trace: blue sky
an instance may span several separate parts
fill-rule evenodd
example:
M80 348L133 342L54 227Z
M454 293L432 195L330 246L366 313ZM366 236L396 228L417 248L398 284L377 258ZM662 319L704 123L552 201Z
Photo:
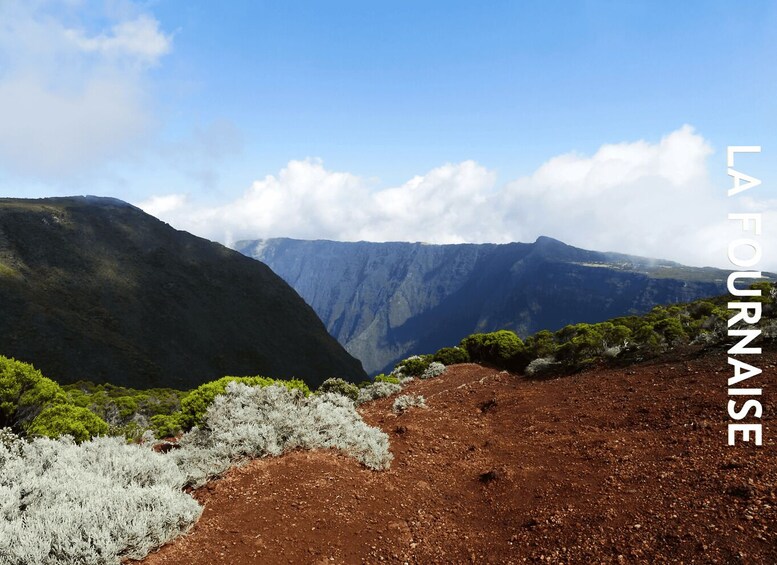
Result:
M748 172L765 177L763 191L747 207L774 210L775 120L777 8L773 2L290 2L0 0L0 195L27 197L85 193L110 195L137 203L176 226L219 240L283 235L340 239L421 239L431 241L503 241L551 235L578 245L673 258L697 264L720 263L715 251L729 235L717 216L729 205L720 193L728 185L723 154L727 144L762 144L765 153L748 159ZM669 155L692 171L667 170L663 139L676 139ZM647 212L678 208L663 219L661 238ZM610 183L571 173L582 167L612 178ZM612 222L612 216L625 208L626 223ZM566 200L578 209L558 211Z

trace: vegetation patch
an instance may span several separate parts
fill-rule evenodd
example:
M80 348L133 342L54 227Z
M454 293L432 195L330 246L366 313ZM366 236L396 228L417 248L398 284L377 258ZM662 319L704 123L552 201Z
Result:
M645 315L619 317L604 322L570 324L556 331L541 330L523 340L510 330L473 334L464 338L457 348L442 348L432 356L415 356L398 364L395 373L410 374L411 369L422 377L423 371L417 373L421 364L431 360L470 361L526 374L530 378L573 372L600 362L633 362L657 355L672 348L688 344L708 346L724 342L729 317L728 296L721 296L682 304L655 307ZM777 321L775 317L775 297L777 293L773 282L761 281L750 286L761 290L761 297L746 297L742 300L762 302L762 316L760 325L763 339L774 339L777 335Z
M340 378L331 378L324 381L319 387L316 392L321 394L326 393L330 393L339 394L348 398L354 401L358 400L359 391L359 387Z
M433 355L432 360L440 363L446 366L457 364L466 363L470 361L470 357L466 349L459 347L446 347L440 349Z
M427 379L436 377L440 375L445 371L446 367L441 363L434 361L429 364L429 365L419 378L423 379Z
M412 407L416 407L425 408L426 406L425 398L421 395L400 395L395 400L391 409L396 413L400 414Z
M203 426L184 434L179 442L181 449L172 450L169 454L187 476L186 483L192 485L202 484L210 477L220 474L236 462L248 458L279 455L291 449L333 448L345 452L373 470L388 469L391 459L388 437L385 433L364 423L351 400L335 393L328 393L306 396L300 389L274 385L264 387L248 386L240 382L229 382L224 394L217 396L207 410Z
M400 373L405 376L412 376L417 377L422 375L432 361L432 355L414 355L402 361L396 365L392 375L396 376Z
M368 386L361 388L357 399L357 404L360 404L380 398L387 397L398 392L402 389L401 385L393 383L377 382Z
M0 521L0 562L11 565L78 563L91 564L119 564L123 557L141 559L150 551L186 531L198 518L202 509L195 500L182 491L185 476L171 459L144 446L126 444L122 438L102 437L76 444L68 436L58 440L40 438L29 441L11 437L7 430L0 444L0 510L4 518Z
M382 374L375 377L374 382L379 382L377 383L384 382L382 383L400 384L400 378L394 375L384 375Z
M259 376L251 377L234 377L228 376L217 380L206 383L193 390L181 401L180 424L183 429L189 429L202 424L208 408L217 396L225 393L228 385L233 382L239 383L252 387L264 387L274 385L282 386L290 390L298 390L305 396L312 394L307 385L301 379L285 380L268 378Z

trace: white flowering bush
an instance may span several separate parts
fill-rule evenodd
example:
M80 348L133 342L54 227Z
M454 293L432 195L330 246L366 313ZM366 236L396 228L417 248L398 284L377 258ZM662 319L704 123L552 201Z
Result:
M202 509L195 500L181 490L186 478L172 460L143 446L126 444L123 438L97 438L77 445L68 436L55 440L42 437L29 442L23 440L9 441L6 433L0 445L0 561L3 565L58 564L117 564L125 557L140 559L152 549L172 539L189 528L198 518Z
M442 363L436 362L431 362L421 375L420 378L425 379L436 377L440 375L445 371L446 367Z
M386 469L392 458L387 434L363 422L352 400L339 394L325 393L307 397L299 390L278 386L254 387L232 381L207 409L203 426L183 435L177 447L164 454L153 451L153 434L143 434L143 445L127 444L122 437L99 437L76 445L72 438L22 440L8 429L0 429L0 565L32 565L75 564L88 565L119 564L123 558L141 559L150 551L186 531L199 517L203 508L181 489L187 485L199 485L245 458L279 454L294 448L333 448L349 454L371 469Z
M361 419L352 400L336 393L326 393L305 397L300 391L278 386L251 387L238 383L229 383L225 394L216 397L207 412L203 428L195 428L180 439L180 448L169 453L186 475L186 483L196 485L201 484L209 477L221 473L235 462L246 458L278 455L292 449L335 448L353 457L368 467L376 470L388 468L391 460L388 436L380 430L369 426Z
M551 357L544 357L535 359L530 362L524 371L527 376L536 376L555 367L560 365L560 363L556 361L554 357L550 356Z
M377 382L359 389L359 395L356 403L358 404L389 396L398 392L401 390L401 386L398 384L383 382Z
M395 399L392 408L395 413L402 413L412 407L426 407L425 398L421 395L401 395Z

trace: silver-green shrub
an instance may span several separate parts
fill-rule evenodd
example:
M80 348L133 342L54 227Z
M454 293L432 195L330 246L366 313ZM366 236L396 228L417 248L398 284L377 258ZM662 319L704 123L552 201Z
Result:
M551 357L544 357L535 359L530 362L524 371L527 376L537 376L561 364L560 362L556 361L554 357L550 356Z
M349 398L355 401L358 397L359 389L357 385L348 382L341 378L329 378L320 385L317 390L318 393L335 393Z
M6 429L0 430L0 565L60 564L115 565L125 558L142 559L148 552L183 533L197 520L202 510L198 503L181 489L187 485L199 485L245 458L279 454L294 448L333 448L349 454L371 469L386 469L392 458L387 434L364 423L351 400L333 392L307 397L299 390L280 386L252 387L234 382L227 385L225 394L216 397L206 412L203 426L183 435L178 448L164 454L153 451L151 434L145 435L145 445L126 444L124 438L100 437L77 445L68 435L57 440L40 438L27 442Z
M16 444L20 439L18 435L13 432L11 428L6 427L4 428L0 428L0 445L3 445L7 447L10 447Z
M431 362L421 375L420 378L425 379L436 377L440 375L445 371L446 367L442 363L436 362Z
M234 463L247 458L278 455L290 449L334 448L342 451L373 469L387 469L391 460L388 437L385 433L366 424L355 409L353 401L339 394L326 393L305 397L301 392L278 386L251 387L238 383L229 383L225 394L216 397L208 409L203 427L194 429L180 439L180 448L169 453L187 476L186 483L195 485L202 484L207 478L221 473Z
M396 413L402 413L412 407L426 407L425 398L421 395L401 395L395 399L392 409Z
M398 384L383 382L377 382L359 389L359 395L355 404L361 404L370 401L389 396L401 390L401 386Z
M152 549L161 545L188 529L198 518L202 509L195 500L182 491L184 476L170 459L146 447L126 444L123 438L96 438L78 445L66 436L57 440L39 438L29 442L20 440L9 445L0 441L0 562L5 565L52 564L117 564L125 557L140 559Z

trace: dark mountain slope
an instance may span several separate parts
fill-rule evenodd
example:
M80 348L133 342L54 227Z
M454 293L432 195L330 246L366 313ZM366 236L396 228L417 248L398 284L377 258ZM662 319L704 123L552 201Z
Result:
M215 243L176 230L132 206L114 199L80 197L33 200L0 199L0 353L33 363L46 374L64 383L84 379L135 387L164 386L190 388L223 375L262 374L266 376L303 378L312 386L335 374L355 381L365 376L359 362L344 351L301 297L265 265Z
M413 353L426 353L451 344L476 331L511 329L524 336L542 329L554 330L571 323L600 321L625 314L643 313L658 304L686 301L725 292L725 271L693 268L667 261L659 261L619 254L586 251L543 236L534 243L441 245L413 243L351 243L278 239L239 242L236 249L267 264L295 288L319 314L332 334L372 373L385 370L396 361Z

